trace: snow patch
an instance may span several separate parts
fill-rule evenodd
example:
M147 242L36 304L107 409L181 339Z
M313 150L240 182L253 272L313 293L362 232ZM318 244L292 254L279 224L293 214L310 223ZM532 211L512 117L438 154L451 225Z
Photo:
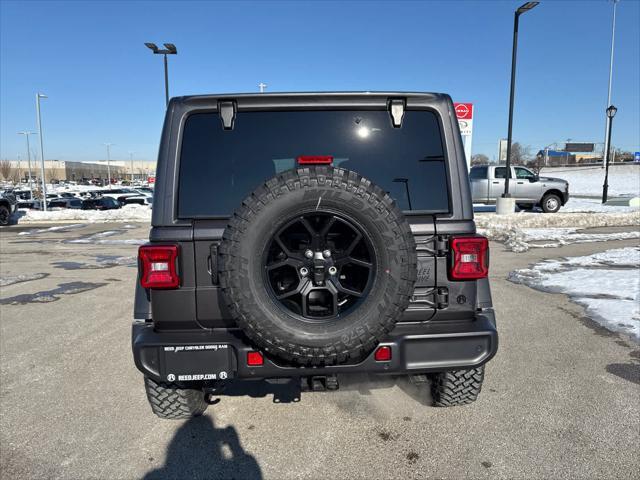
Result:
M46 273L36 273L32 274L22 274L10 276L6 276L0 277L0 287L4 287L18 283L41 279L46 277L49 275Z
M64 209L55 211L19 210L22 215L19 219L19 223L35 223L45 221L84 221L90 223L117 222L150 222L152 209L147 205L130 204L118 209L102 211L94 210Z
M640 226L640 211L601 214L583 213L549 214L523 213L516 213L509 215L476 215L475 222L479 233L488 237L489 239L503 243L508 250L518 253L526 251L532 248L546 248L557 247L573 243L581 243L640 238L640 231L609 233L577 233L580 229L601 227Z
M591 166L587 167L567 167L543 168L539 175L560 178L569 182L569 190L571 195L593 196L596 197L601 196L604 180L605 170L600 166ZM640 165L610 165L608 182L609 186L608 191L610 196L640 196Z
M525 269L520 269L510 273L508 279L513 282L523 284L541 291L568 294L572 301L585 307L587 315L611 331L628 334L635 340L640 342L640 246L609 250L591 255L544 261Z

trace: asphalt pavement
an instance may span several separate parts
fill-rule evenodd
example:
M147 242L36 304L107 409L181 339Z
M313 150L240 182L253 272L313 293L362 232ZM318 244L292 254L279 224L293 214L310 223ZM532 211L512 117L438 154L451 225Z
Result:
M640 347L626 338L611 333L585 318L582 309L562 295L544 293L506 281L509 272L547 257L583 255L638 243L633 241L582 244L513 254L492 243L491 278L500 335L500 351L487 367L485 383L478 401L472 405L447 409L429 407L429 393L402 380L381 382L364 377L342 382L339 392L303 394L299 403L274 403L274 396L224 397L201 418L185 421L163 421L151 414L144 393L141 374L133 366L130 346L136 243L147 238L147 224L66 225L52 232L48 226L15 226L0 230L0 277L6 285L0 289L0 478L110 478L369 478L638 478L640 466Z

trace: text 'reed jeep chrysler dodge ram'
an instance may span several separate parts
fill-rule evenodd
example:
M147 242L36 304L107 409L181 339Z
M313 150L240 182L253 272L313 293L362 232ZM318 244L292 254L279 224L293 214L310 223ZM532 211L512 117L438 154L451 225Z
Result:
M403 376L431 392L435 406L461 405L475 400L481 388L485 364L496 353L498 340L488 280L488 242L475 231L469 180L455 112L449 95L422 93L313 93L191 96L172 99L168 107L160 145L150 242L140 247L132 341L135 364L144 375L146 392L154 414L164 418L186 418L202 413L215 396L241 391L261 380L266 385L284 382L303 390L337 389L340 376L358 373Z

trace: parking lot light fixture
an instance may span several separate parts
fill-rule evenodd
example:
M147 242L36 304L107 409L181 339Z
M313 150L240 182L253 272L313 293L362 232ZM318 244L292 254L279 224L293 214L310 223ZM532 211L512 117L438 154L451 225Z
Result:
M114 145L113 143L106 143L102 144L105 145L107 150L107 158L108 182L108 186L111 187L111 183L110 164L110 147Z
M605 177L603 186L602 203L606 203L608 196L608 176L610 157L612 129L612 125L613 119L617 112L617 108L611 104L606 110L607 122L607 136L605 144L604 158L605 168Z
M30 148L29 135L35 135L36 132L27 131L18 132L19 135L24 135L26 139L27 147L28 172L29 180L29 187L31 198L32 200L33 198L32 175L31 168L31 152Z
M168 105L169 98L168 75L168 64L167 55L173 55L177 54L177 48L175 44L169 43L164 43L164 49L160 49L155 43L147 42L144 45L148 48L155 54L159 54L163 55L164 65L165 89L165 95L166 105Z
M48 98L45 94L37 93L36 98L37 128L38 126L40 145L41 168L42 196L42 201L43 209L46 213L47 209L47 205L46 198L47 198L46 189L45 168L43 146L43 137L40 104L40 100L44 98Z
M511 160L512 134L513 114L515 85L518 36L519 16L523 14L537 6L540 2L526 2L517 9L514 14L513 42L512 51L511 78L509 104L509 110L506 161L506 173L504 193L501 198L510 198L509 187ZM505 210L513 210L512 201L501 202L505 205ZM512 211L507 212L502 209L496 209L503 213L512 213Z

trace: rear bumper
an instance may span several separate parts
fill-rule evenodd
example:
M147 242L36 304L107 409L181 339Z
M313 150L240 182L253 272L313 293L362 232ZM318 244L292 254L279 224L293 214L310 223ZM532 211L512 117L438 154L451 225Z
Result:
M164 358L166 347L229 344L231 374L229 378L244 379L288 378L309 376L364 373L406 375L478 367L491 359L497 351L498 341L494 312L486 309L472 320L437 322L423 324L399 325L380 345L391 346L392 356L390 361L380 362L375 360L373 352L360 363L319 367L299 367L285 366L266 356L261 367L248 366L246 362L247 353L254 350L241 331L236 329L195 332L155 332L151 322L135 321L132 327L132 346L135 365L141 372L157 381L168 381ZM194 365L194 373L202 370L203 365ZM215 365L210 369L215 372Z

